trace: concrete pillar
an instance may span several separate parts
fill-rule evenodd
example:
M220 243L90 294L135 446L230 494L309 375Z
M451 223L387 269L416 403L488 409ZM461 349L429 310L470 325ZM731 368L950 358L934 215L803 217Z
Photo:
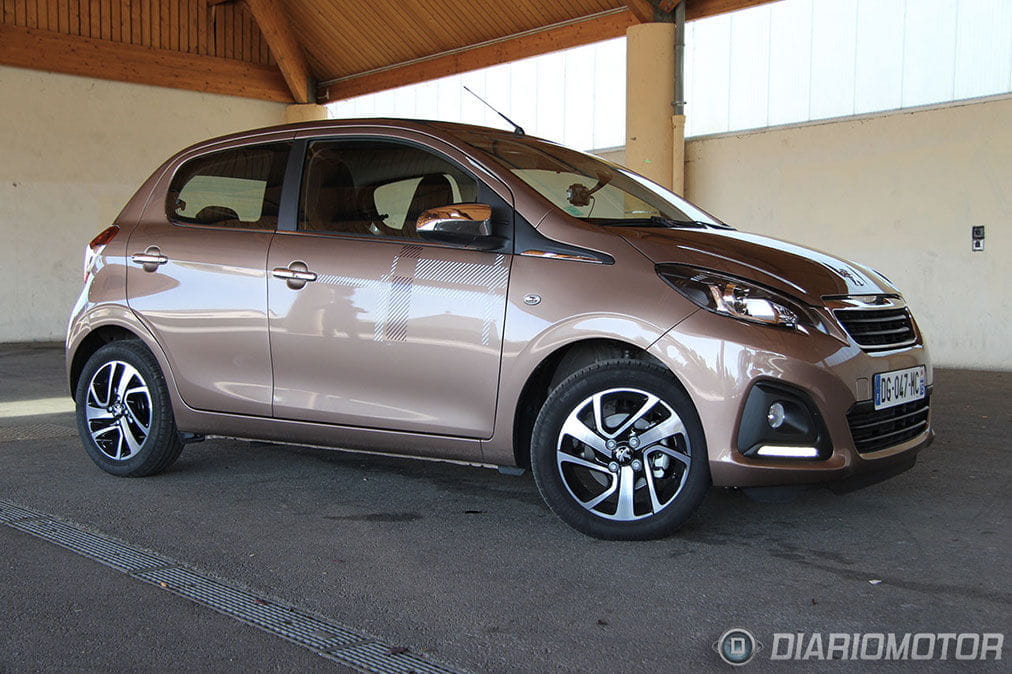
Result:
M633 170L668 188L673 188L674 136L673 112L675 64L675 24L655 22L635 25L627 28L626 161L626 165Z
M294 104L286 106L285 113L285 123L294 123L325 120L328 119L327 108L323 105L313 104Z
M675 24L657 22L634 25L627 30L627 67L626 166L681 195L684 191L684 115L673 114L672 104L675 98Z

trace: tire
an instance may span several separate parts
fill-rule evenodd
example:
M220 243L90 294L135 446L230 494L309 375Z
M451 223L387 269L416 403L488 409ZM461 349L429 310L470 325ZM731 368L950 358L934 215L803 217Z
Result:
M165 379L153 354L138 340L120 340L104 345L90 357L83 368L75 394L78 431L89 456L104 471L120 477L140 477L156 474L168 468L180 455L183 445L175 424Z
M570 526L592 537L613 540L644 540L665 537L675 532L696 511L711 483L704 434L695 408L688 396L666 369L648 362L628 359L613 359L586 366L566 378L551 392L535 423L532 440L532 470L540 492L552 511Z

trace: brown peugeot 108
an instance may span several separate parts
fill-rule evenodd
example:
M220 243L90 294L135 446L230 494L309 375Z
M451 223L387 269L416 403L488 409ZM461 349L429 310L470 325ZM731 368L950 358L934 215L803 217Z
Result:
M896 288L881 274L858 264L782 241L739 232L624 167L545 141L499 130L437 122L373 119L296 124L231 135L190 147L163 164L86 250L84 287L68 325L67 364L81 438L94 462L116 476L143 476L166 469L188 442L212 435L392 453L532 470L541 494L558 517L583 532L600 538L639 539L670 535L694 512L711 484L725 487L874 481L906 469L932 437L929 412L932 370L921 333Z

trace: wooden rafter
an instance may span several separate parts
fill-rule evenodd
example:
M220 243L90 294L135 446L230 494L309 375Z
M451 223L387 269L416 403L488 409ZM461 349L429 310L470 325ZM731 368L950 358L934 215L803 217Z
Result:
M281 74L277 69L228 59L163 49L158 49L11 25L0 25L0 64L121 81L276 101L291 102L291 95Z
M315 86L307 60L287 18L284 14L281 3L270 0L243 0L255 19L288 85L294 100L299 103L315 102Z

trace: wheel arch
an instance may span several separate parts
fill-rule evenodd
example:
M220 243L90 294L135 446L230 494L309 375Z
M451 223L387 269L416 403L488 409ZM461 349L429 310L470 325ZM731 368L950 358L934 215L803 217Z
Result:
M90 331L79 343L73 352L69 367L69 382L71 397L75 396L80 376L89 358L96 352L105 345L115 341L131 339L141 341L139 335L124 327L117 325L101 325Z
M67 374L71 397L75 396L79 378L88 359L105 344L122 339L134 339L142 343L154 356L165 378L174 407L178 396L172 372L165 354L154 337L127 307L117 304L106 304L97 306L74 319L67 342Z
M678 377L667 365L646 350L632 343L612 338L601 338L581 339L561 346L544 358L532 371L523 387L515 409L513 421L513 452L516 465L529 470L532 434L537 416L552 390L563 380L574 372L594 362L619 358L646 361L664 368L680 388L686 389Z

